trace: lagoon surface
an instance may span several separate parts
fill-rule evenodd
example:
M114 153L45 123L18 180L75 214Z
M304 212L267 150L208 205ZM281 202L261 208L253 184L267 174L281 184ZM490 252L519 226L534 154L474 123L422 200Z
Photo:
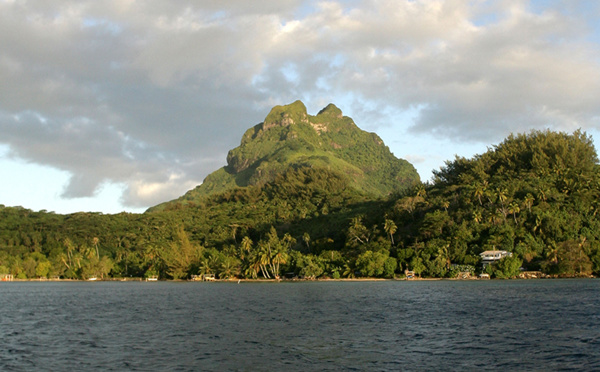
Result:
M435 370L600 370L600 279L580 280L310 282L250 283L134 282L22 282L0 283L0 371L175 371L226 370L252 371Z

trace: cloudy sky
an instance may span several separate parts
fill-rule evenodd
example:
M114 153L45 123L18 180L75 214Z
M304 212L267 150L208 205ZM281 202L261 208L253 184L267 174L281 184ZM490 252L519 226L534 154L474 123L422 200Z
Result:
M546 128L571 132L580 127L600 142L600 4L599 1L355 0L321 1L299 0L237 0L171 1L117 0L0 0L0 204L67 213L78 211L139 212L152 205L178 197L201 182L207 174L224 165L227 151L238 145L244 130L262 121L272 106L301 99L313 115L332 101L361 128L379 134L395 155L413 162L424 180L456 154L469 157L502 140L507 134Z

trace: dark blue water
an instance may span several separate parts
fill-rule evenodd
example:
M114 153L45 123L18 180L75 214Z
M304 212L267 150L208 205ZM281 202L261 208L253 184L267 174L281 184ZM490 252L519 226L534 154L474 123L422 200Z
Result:
M0 371L130 371L238 370L242 371L439 370L600 370L600 280L538 280L531 281L334 282L268 283L189 283L73 282L69 283L37 282L0 283Z

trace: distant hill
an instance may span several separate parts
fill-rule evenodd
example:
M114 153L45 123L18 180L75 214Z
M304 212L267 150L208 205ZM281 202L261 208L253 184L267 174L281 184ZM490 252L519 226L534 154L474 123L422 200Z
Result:
M405 160L396 158L376 133L369 133L358 128L351 118L342 115L342 111L331 103L314 116L308 114L305 106L300 100L291 104L272 108L264 121L247 130L242 138L240 146L228 152L226 166L208 175L202 184L187 193L179 199L151 208L150 211L161 210L174 203L185 204L198 201L202 197L241 187L260 186L271 182L278 176L291 169L309 168L326 170L348 180L348 186L359 192L375 197L379 197L408 189L420 183L419 175L411 164Z

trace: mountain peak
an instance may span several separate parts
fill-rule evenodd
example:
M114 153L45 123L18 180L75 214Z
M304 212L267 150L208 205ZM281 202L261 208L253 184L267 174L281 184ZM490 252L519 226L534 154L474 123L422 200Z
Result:
M262 128L263 130L267 130L270 128L278 126L283 127L302 122L304 123L308 123L308 116L306 106L299 100L298 100L290 104L281 106L280 105L273 107L263 123Z
M317 117L322 116L331 116L340 119L343 117L342 111L336 106L332 103L330 103L317 114Z

